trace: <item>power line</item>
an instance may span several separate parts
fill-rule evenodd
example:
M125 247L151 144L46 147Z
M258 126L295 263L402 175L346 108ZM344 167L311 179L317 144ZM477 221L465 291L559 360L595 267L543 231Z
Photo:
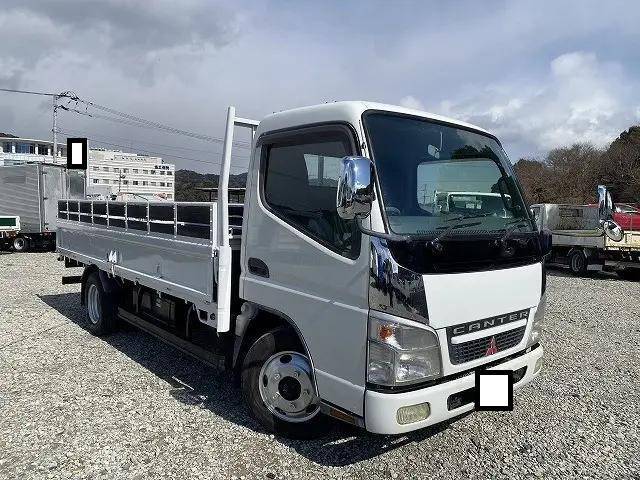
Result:
M27 94L45 96L49 96L54 98L54 117L58 108L73 113L138 127L162 130L170 133L182 135L201 140L206 141L223 144L225 139L220 138L179 129L157 122L152 121L83 99L71 91L66 91L59 94L14 89L0 88L0 91L11 93ZM122 118L116 118L88 112L88 107L92 107ZM234 141L233 145L237 147L246 148L251 148L251 142ZM72 102L85 104L85 112L69 107ZM55 99L64 98L68 99L66 105L55 105ZM56 134L54 126L54 136Z
M210 161L188 157L170 154L163 154L163 153L146 150L139 149L138 151L146 154L176 158L201 163L220 166L221 162ZM114 143L101 141L99 140L87 137L88 139L95 143L107 145L126 149L130 147ZM231 166L231 168L239 169L243 169L244 172L248 167L236 166ZM67 135L72 132L58 131L65 135Z
M165 147L177 149L181 149L181 147L171 146L145 142L140 142L136 140L129 139L122 137L111 137L102 135L76 131L77 130L68 130L59 130L59 132L68 135L72 135L83 136L94 142L117 146L126 149L131 149L147 153L151 153L162 156L169 156L189 160L210 163L205 160L197 159L190 157L185 157L165 152L151 152L132 147L131 145L127 146L120 144L100 141L92 137L98 137L125 140L131 143L137 143L160 147ZM223 156L221 152L214 152L206 150L202 150L192 149L209 155ZM232 155L232 158L248 161L249 156ZM220 162L216 163L213 164L220 164Z
M66 130L66 132L79 136L89 137L90 136L101 138L120 140L126 141L132 143L164 148L179 150L185 150L213 155L222 155L222 152L217 152L209 150L178 146L147 142L136 140L130 138L106 135L79 131L74 129L72 130ZM246 160L250 157L246 156L235 154L231 157ZM131 146L127 148L135 148Z
M39 92L20 90L14 89L0 88L0 92L1 91L12 93L30 94L34 95L47 96L55 97L59 95L53 93Z
M68 98L67 105L64 109L75 113L113 121L119 121L122 123L134 126L143 126L146 128L153 128L169 132L170 133L182 135L201 140L218 143L224 143L223 139L179 129L129 114L86 100L82 99L72 92L64 92L60 94L60 97ZM89 107L104 111L113 115L121 117L121 119L88 112ZM85 104L85 112L68 107L73 102ZM250 148L250 143L246 142L237 141L232 144L239 147Z

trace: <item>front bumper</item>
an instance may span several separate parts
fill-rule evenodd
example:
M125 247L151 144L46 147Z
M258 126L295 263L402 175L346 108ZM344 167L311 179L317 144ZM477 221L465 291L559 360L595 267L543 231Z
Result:
M367 390L365 394L365 402L364 417L366 430L373 433L386 434L400 434L433 425L465 413L474 409L474 403L467 404L449 411L447 403L449 396L474 387L475 383L475 375L471 374L463 377L422 389L403 393L384 393ZM529 383L539 375L541 369L535 370L536 365L544 352L543 347L539 346L530 352L494 366L488 369L509 370L517 370L526 366L526 372L520 381L514 384L514 392ZM430 406L430 414L425 420L403 425L397 422L397 410L402 407L418 404L428 402Z

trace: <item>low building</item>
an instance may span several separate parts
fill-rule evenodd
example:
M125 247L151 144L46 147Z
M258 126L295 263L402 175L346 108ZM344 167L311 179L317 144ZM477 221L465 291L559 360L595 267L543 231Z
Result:
M49 141L17 137L12 135L4 134L0 134L0 166L9 165L17 165L25 163L37 162L61 164L66 164L66 143L58 143L57 148L57 154L55 158L52 156L53 142Z
M87 175L87 192L103 190L108 186L111 194L127 199L131 197L144 197L150 200L159 199L173 200L175 196L175 168L173 164L164 163L162 158L106 149L90 149L88 158Z
M121 199L133 199L142 197L152 200L173 200L175 196L175 165L162 162L163 158L113 150L90 148L88 153L87 180L87 193L102 196L117 196ZM53 141L23 138L0 132L0 166L39 162L66 165L66 139L61 139L57 146L57 155L52 157Z

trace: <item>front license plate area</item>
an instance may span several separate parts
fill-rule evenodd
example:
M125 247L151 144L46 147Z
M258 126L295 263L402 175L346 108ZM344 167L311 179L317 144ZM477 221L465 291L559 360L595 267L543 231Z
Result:
M475 387L476 392L475 405L476 410L495 411L513 411L513 371L509 370L476 370L475 375Z

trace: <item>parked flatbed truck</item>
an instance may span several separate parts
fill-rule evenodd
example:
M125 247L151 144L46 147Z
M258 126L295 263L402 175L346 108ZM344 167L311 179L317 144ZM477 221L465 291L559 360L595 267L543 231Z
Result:
M623 278L636 280L640 278L640 231L622 229L614 220L614 205L611 195L604 185L598 186L599 203L592 205L550 204L536 204L531 206L539 228L548 230L552 236L552 251L546 260L549 265L567 266L574 275L583 275L590 271L613 271Z
M435 115L399 107L361 102L337 102L276 113L259 122L236 117L234 107L229 107L217 203L59 201L57 250L68 266L84 266L80 281L82 303L88 308L88 328L98 336L115 330L120 319L129 322L215 367L234 369L251 412L267 429L286 436L311 437L323 430L323 413L383 435L407 432L455 418L474 409L475 370L498 369L512 372L515 391L540 374L544 349L539 344L545 304L545 273L542 260L549 247L548 237L537 230L511 165L497 138L480 128ZM424 191L499 193L503 201L498 208L469 213L428 211L421 203ZM253 140L244 204L228 203L228 183L235 126L249 129Z

